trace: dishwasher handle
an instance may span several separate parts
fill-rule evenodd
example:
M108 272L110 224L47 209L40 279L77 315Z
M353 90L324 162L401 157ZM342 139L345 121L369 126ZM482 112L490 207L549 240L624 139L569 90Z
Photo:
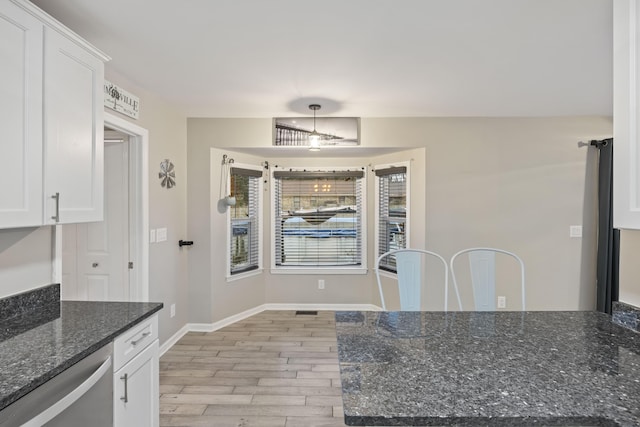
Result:
M39 427L46 423L64 411L80 398L89 390L105 375L110 371L112 364L112 359L110 355L87 379L61 399L27 422L22 425L22 427Z

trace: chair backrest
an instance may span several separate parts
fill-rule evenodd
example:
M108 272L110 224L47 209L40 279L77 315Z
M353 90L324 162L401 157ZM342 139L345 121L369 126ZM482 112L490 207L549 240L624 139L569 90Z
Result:
M437 253L420 249L397 249L386 252L377 258L375 267L376 275L381 301L382 309L387 311L381 279L381 262L388 257L395 257L396 271L400 301L400 306L402 311L420 311L421 296L422 288L426 281L425 276L426 262L422 262L429 256L437 260L442 264L444 273L444 309L447 310L448 284L448 268L446 260Z
M455 293L460 301L460 296L458 280L454 264L459 255L468 254L469 262L469 271L472 288L475 311L496 311L496 254L504 254L509 256L516 260L519 266L520 271L521 303L523 312L526 308L525 301L526 297L525 276L525 270L524 263L520 257L514 253L501 249L482 247L463 249L452 256L450 262L450 266Z

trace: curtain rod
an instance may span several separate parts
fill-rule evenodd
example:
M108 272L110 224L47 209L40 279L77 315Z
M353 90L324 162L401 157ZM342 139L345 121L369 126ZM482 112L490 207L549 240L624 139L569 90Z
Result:
M598 148L605 146L614 139L612 138L606 138L608 139L598 140L591 140L588 142L579 141L577 144L579 149L580 148L586 146L594 146Z

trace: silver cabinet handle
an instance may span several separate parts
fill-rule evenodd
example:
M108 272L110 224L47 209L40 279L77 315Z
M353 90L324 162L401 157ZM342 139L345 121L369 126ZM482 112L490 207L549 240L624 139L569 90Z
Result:
M124 375L119 378L124 381L124 396L120 398L124 403L128 403L128 375L126 372Z
M140 342L145 338L151 334L151 332L146 332L142 334L141 338L140 338L137 340L133 340L132 339L131 344L135 346L136 345Z
M60 193L56 191L55 195L51 196L51 198L55 200L55 215L50 218L56 221L54 222L59 222L59 211Z

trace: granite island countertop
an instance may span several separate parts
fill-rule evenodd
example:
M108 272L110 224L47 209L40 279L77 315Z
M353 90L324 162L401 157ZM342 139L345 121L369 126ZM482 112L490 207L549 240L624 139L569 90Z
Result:
M119 335L141 321L151 316L163 307L163 303L93 302L71 301L58 301L55 297L60 295L54 290L49 289L44 291L52 294L35 299L37 305L33 305L33 301L26 301L31 305L25 308L0 301L0 308L5 312L12 310L15 315L1 319L2 325L0 332L0 410L4 408L95 351L112 341Z
M550 312L336 312L336 321L345 421L348 425L386 426L406 425L511 426L525 425L566 426L640 426L640 334L611 322L611 316L595 312Z

